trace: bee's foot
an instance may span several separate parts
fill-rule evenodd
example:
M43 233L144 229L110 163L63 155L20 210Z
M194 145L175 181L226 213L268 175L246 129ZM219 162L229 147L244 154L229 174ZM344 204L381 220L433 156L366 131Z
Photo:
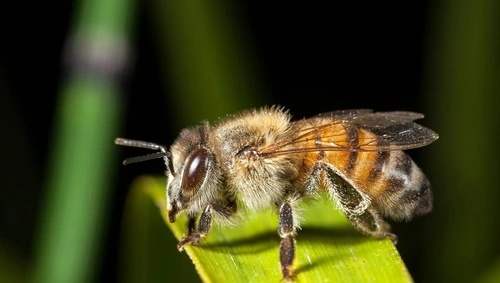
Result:
M295 278L295 277L289 269L288 267L283 267L281 270L283 276L282 281L288 282L292 282Z
M398 239L397 235L396 235L392 233L387 232L386 235L386 237L390 239L393 243L393 244L397 244L398 240Z
M181 253L184 249L184 246L187 245L196 245L200 243L202 239L203 238L199 235L197 234L193 234L191 235L190 235L182 237L177 246L177 248Z

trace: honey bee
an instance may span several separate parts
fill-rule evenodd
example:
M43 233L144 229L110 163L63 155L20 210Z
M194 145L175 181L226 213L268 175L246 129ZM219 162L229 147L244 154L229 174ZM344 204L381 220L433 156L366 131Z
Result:
M221 120L214 125L205 122L198 126L183 130L170 148L153 143L119 138L114 142L120 145L150 149L158 152L147 155L125 159L124 164L160 158L165 162L168 182L166 190L169 222L175 222L179 212L186 210L188 220L187 235L181 238L177 248L182 252L184 245L199 245L209 232L213 219L223 223L235 214L238 206L245 205L252 211L275 208L279 216L278 234L281 238L279 258L282 276L286 281L293 278L293 263L295 255L295 236L300 223L297 210L298 203L305 198L315 198L319 192L326 192L355 228L364 234L380 238L388 237L395 242L397 238L382 217L398 220L409 220L414 216L428 213L432 208L432 195L430 183L419 168L403 150L425 146L439 138L433 131L412 121L423 118L422 114L410 112L374 112L370 110L345 110L326 113L310 118L291 122L291 115L281 107L273 107L247 111Z

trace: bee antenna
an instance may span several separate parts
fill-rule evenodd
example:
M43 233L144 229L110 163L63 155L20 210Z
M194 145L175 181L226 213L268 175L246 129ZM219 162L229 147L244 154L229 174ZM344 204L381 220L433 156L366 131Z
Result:
M123 165L127 165L129 164L141 162L151 160L165 157L165 153L161 152L158 152L150 154L134 157L131 157L126 159L123 161Z
M176 175L175 174L171 160L171 154L165 146L149 142L134 140L119 138L115 138L115 144L125 146L142 148L154 150L159 150L160 152L153 153L151 154L128 158L123 161L124 165L146 161L154 159L163 158L166 166L172 175Z

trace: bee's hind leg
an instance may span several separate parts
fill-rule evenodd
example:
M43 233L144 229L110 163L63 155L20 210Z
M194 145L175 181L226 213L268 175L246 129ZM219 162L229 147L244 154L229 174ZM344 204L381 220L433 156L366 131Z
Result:
M390 225L385 222L378 214L377 212L372 209L366 209L363 213L359 214L352 214L346 213L347 217L353 226L359 231L365 234L372 236L376 238L389 238L393 243L397 243L397 236L390 232Z
M390 225L385 222L371 206L370 201L367 196L366 196L344 180L334 171L334 169L327 165L324 168L329 185L328 192L337 202L351 223L356 229L364 234L379 238L389 237L395 244L397 241L397 235L390 233Z

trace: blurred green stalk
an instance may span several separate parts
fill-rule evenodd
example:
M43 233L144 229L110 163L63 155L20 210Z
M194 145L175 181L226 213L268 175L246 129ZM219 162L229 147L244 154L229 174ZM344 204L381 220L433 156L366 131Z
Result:
M442 207L435 207L435 224L434 237L436 241L430 246L428 259L429 279L433 279L437 282L472 282L484 268L488 268L498 249L498 230L493 226L498 225L498 183L495 179L499 171L498 154L498 95L500 90L498 82L499 64L498 1L494 0L467 1L463 0L445 0L432 4L436 10L431 24L434 44L431 56L428 83L432 94L430 104L434 105L435 121L440 139L431 150L435 150L434 174L433 183L437 199Z
M130 34L132 25L133 2L129 0L83 0L76 8L76 15L73 30L67 43L67 57L69 72L62 89L57 111L51 149L48 158L46 189L40 220L34 275L34 282L92 282L95 277L95 270L99 262L99 250L102 246L101 239L107 213L107 200L110 193L110 163L114 149L113 141L118 130L121 105L120 100L118 82L126 67L129 49L127 38Z

